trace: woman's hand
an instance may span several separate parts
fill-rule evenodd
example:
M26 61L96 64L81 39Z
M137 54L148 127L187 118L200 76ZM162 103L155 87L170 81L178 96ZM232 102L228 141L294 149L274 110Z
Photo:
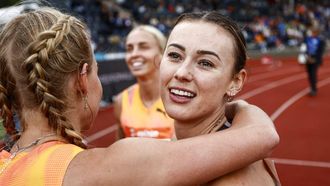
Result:
M236 101L228 102L225 106L225 115L227 119L231 124L235 116L239 111L240 110L244 109L244 107L248 107L249 105L246 101L242 100L234 100Z
M260 137L260 140L266 140L269 144L270 150L274 148L278 144L280 139L273 122L267 114L263 110L258 107L254 105L250 104L243 100L237 100L226 104L225 110L225 114L228 120L232 125L231 129L242 129L253 128L251 135L256 135Z

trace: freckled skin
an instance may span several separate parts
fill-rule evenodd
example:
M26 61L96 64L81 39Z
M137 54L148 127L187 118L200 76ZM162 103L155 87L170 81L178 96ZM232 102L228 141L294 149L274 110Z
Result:
M169 38L162 62L160 66L161 86L161 90L162 98L168 114L177 120L182 121L200 120L218 114L224 104L224 96L232 83L232 70L234 65L233 48L233 41L230 35L223 29L213 24L202 22L183 22L176 26L173 30ZM170 98L169 88L174 86L188 89L197 95L185 104L178 104L173 102ZM209 54L198 54L199 50L211 51L219 57ZM170 55L176 52L180 57L180 61L174 61ZM210 67L204 61L209 61L214 66ZM183 47L183 50L171 44L177 44Z

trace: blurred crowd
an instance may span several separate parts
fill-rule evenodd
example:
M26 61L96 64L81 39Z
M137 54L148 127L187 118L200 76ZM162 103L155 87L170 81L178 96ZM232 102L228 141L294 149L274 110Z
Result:
M323 37L330 38L330 1L305 1L257 0L198 0L194 1L186 0L118 0L114 1L108 0L69 0L67 5L70 11L85 20L90 29L96 52L123 52L125 49L124 43L125 37L135 24L150 24L155 26L167 35L170 31L172 26L179 14L186 12L209 10L215 10L229 16L238 22L243 29L248 45L248 49L254 49L263 52L274 49L279 50L283 50L288 47L299 46L307 32L309 27L314 26L318 26L322 31Z

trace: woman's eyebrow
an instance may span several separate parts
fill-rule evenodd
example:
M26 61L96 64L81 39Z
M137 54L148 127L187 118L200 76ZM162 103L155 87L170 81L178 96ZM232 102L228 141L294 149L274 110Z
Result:
M168 47L172 46L178 48L183 51L185 51L185 47L184 47L181 45L176 43L172 43L168 45Z
M198 49L197 54L205 54L212 55L219 59L221 61L220 57L214 52L205 50L199 50Z

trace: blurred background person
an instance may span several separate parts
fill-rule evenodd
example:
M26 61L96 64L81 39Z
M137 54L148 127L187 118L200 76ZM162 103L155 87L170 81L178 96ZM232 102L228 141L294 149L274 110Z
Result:
M173 120L167 116L164 110L164 107L160 97L159 82L159 69L157 65L160 61L166 44L166 37L158 30L154 27L147 25L138 26L129 33L126 40L126 63L130 71L137 78L137 83L126 89L116 97L114 104L114 111L119 127L118 134L118 138L129 137L148 137L164 139L171 139L174 133L173 128Z
M312 96L316 96L317 94L317 74L319 66L323 63L323 56L325 49L326 45L326 41L325 40L320 34L320 27L316 25L314 25L307 31L307 35L305 39L306 51L306 56L307 54L306 61L306 70L308 75L308 79L310 86L310 90L309 95Z

